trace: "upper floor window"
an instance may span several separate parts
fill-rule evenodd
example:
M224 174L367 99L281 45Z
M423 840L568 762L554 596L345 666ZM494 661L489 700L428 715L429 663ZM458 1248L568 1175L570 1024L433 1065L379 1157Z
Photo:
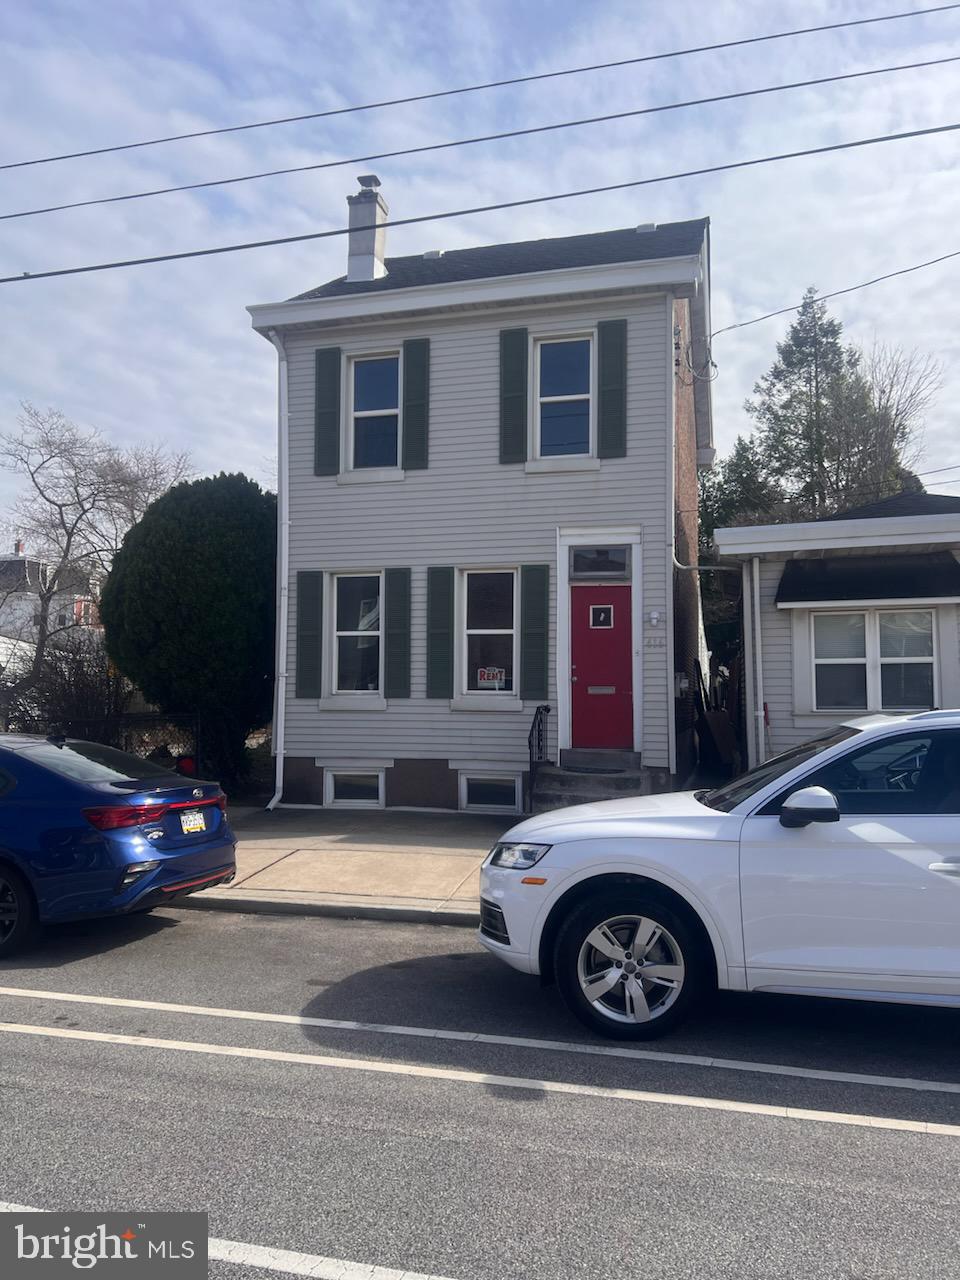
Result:
M513 693L515 687L514 676L516 651L516 571L469 571L465 573L465 692L471 692Z
M399 466L400 446L400 424L399 401L400 387L399 356L395 354L365 358L357 358L352 361L351 402L350 424L351 428L350 456L353 469L392 468Z
M335 671L334 692L378 692L381 685L381 579L379 575L336 575L335 580Z
M586 456L592 453L592 342L590 338L541 340L536 343L535 362L536 409L535 417L536 456L543 458L562 456Z
M934 617L932 610L855 611L813 614L814 702L818 710L886 710L891 711L931 709L935 704L935 640Z

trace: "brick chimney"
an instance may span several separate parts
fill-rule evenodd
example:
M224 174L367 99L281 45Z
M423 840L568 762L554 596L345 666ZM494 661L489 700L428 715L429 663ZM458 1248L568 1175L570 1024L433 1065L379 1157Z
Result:
M375 174L359 176L360 191L347 197L349 212L348 261L347 281L369 281L381 278L387 274L384 262L385 240L385 229L383 225L388 215L388 206L379 192L380 180Z
M25 552L25 542L21 539L16 539L14 543L13 554L18 557L22 557Z

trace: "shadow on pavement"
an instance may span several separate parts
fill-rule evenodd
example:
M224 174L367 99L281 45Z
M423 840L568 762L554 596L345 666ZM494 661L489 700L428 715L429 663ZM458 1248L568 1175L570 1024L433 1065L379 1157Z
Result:
M99 918L60 924L42 925L28 947L7 961L0 960L0 975L10 978L20 970L54 969L145 941L176 928L179 922L175 918L148 913Z
M702 1007L678 1033L654 1042L619 1042L594 1036L567 1013L555 988L507 968L488 955L471 951L420 957L363 969L340 981L324 985L300 1012L310 1017L561 1042L585 1046L622 1047L673 1054L872 1076L910 1077L947 1083L960 1082L960 1012L949 1010L800 997L719 993ZM684 1064L662 1060L481 1043L439 1037L399 1036L369 1030L361 1040L334 1029L304 1026L303 1035L314 1049L530 1078L659 1091L955 1124L960 1123L960 1095ZM527 1090L510 1090L492 1081L487 1088L519 1099L539 1095Z

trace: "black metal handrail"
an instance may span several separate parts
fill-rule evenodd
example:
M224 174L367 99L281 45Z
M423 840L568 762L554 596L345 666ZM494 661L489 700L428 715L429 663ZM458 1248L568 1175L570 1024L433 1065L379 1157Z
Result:
M537 774L540 764L550 763L547 757L547 717L551 711L551 707L545 703L536 707L528 738L529 767L526 810L531 810Z

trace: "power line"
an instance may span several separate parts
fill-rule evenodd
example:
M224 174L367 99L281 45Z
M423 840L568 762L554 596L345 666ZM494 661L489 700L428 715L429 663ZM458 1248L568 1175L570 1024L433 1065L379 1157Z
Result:
M665 104L461 139L382 152L213 180L208 180L107 197L95 198L9 213L0 214L0 221L88 207L128 201L240 183L267 178L328 169L545 133L776 93L837 82L936 66L960 61L960 54L938 59L841 74Z
M923 262L919 263L885 274L855 285L817 296L816 301L824 301L853 292L896 277L911 273L948 260L960 256L960 249ZM751 319L724 327L711 334L711 340L719 335L759 323L770 318L799 311L804 304L802 303L779 309Z
M951 3L926 8L802 28L606 62L527 75L345 107L249 123L188 132L180 134L0 164L0 171L147 147L193 139L332 117L359 112L409 104L510 86L653 62L696 54L746 46L798 36L923 16L958 9L960 3Z
M903 480L891 479L868 486L860 486L839 491L836 496L843 499L875 496L879 498L896 495L903 492ZM960 468L960 462L951 466L928 471L908 473L915 478L919 479ZM809 494L801 490L783 493L776 495L777 501L789 501L809 497ZM702 505L692 508L677 508L678 514L702 514ZM765 497L754 492L748 496L759 506L765 506ZM960 476L935 481L939 485L960 483ZM883 492L897 485L902 486L890 493Z
M387 229L554 202L584 196L637 188L680 179L736 170L784 160L849 150L881 143L943 134L960 129L960 122L834 144L652 177L535 197L531 197L388 221L380 225ZM189 259L349 235L349 228L342 228L241 243L47 271L0 277L0 284L5 284Z

